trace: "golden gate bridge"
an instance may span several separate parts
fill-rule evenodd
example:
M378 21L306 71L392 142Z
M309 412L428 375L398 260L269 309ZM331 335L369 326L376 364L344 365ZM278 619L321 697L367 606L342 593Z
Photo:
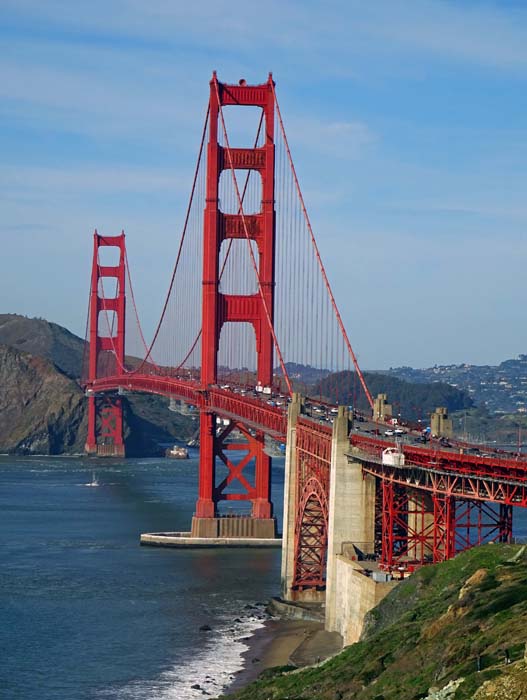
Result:
M286 487L287 587L299 596L325 590L331 509L342 488L331 467L339 460L355 473L356 505L361 512L363 539L386 570L445 560L476 543L511 540L513 506L527 507L527 461L507 453L468 454L465 446L452 442L448 448L436 440L422 447L351 431L352 419L346 407L327 411L336 421L322 423L304 411L306 403L294 391L299 387L287 369L295 364L319 369L335 379L334 394L337 400L342 373L354 372L373 412L374 404L345 329L321 259L291 155L272 77L258 85L221 83L214 72L190 196L170 284L152 340L146 343L137 311L123 233L115 236L95 235L83 375L89 406L87 454L124 457L122 392L138 391L161 395L190 404L199 412L199 478L192 537L215 537L225 503L250 503L250 514L243 531L251 537L274 538L276 531L271 491L271 459L265 448L265 436L287 442ZM252 145L232 144L229 138L231 114L244 107L252 118L256 112ZM389 461L382 456L390 446L400 457ZM217 472L218 459L225 465L227 475L220 479ZM237 528L236 518L229 518L229 528Z

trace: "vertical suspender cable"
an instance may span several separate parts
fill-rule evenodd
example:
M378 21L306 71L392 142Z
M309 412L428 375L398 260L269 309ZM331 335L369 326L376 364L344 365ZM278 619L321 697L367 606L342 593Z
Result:
M329 293L333 310L336 316L348 350L351 356L363 389L371 408L373 409L373 400L370 392L367 386L348 337L337 306L322 262L307 212L289 147L278 102L274 88L274 84L271 82L276 109L283 138L294 180L301 206L319 265L328 293Z

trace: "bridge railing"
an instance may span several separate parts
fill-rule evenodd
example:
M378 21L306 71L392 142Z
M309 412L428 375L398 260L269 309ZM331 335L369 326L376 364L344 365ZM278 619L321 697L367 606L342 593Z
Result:
M207 405L211 410L240 419L256 427L265 428L265 431L274 436L284 439L287 433L287 414L281 407L269 405L260 400L241 396L225 390L217 389L210 389L207 393Z
M269 405L262 400L239 395L231 391L218 388L203 389L197 381L169 377L157 376L153 374L142 375L138 374L132 374L101 378L86 386L89 391L99 392L114 391L120 389L158 394L183 400L198 407L207 409L234 420L241 420L255 429L259 429L279 439L285 439L287 432L287 413L283 407Z
M458 452L417 447L403 444L401 448L407 461L413 466L418 466L424 469L443 469L457 474L489 479L500 479L527 483L527 460L505 459L501 457L462 454ZM350 444L379 458L386 447L391 445L386 441L363 436L351 435Z

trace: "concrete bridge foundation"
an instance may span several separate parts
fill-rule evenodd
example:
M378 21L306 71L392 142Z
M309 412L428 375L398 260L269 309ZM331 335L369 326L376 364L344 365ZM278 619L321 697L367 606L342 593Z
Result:
M292 588L295 560L295 530L297 526L298 482L296 439L297 421L302 412L303 401L299 394L295 394L289 408L285 472L283 537L281 582L282 598L287 601L325 601L326 629L337 632L337 621L341 612L339 605L340 596L337 573L337 556L341 554L344 543L352 542L362 554L373 553L375 524L375 477L363 476L360 463L348 463L350 421L347 409L341 406L333 424L329 485L326 591L308 588L298 592Z
M339 631L339 620L342 616L342 595L339 589L341 581L338 575L338 557L342 552L344 544L351 542L363 555L374 553L375 518L375 477L363 476L360 463L348 462L350 421L347 410L341 406L333 425L329 499L326 594L326 630L331 631Z
M282 547L281 580L281 595L284 600L293 600L295 597L292 590L292 585L294 573L296 507L297 499L296 443L296 428L298 418L302 411L303 400L299 393L294 393L288 409L288 419L285 466L284 487L284 501Z

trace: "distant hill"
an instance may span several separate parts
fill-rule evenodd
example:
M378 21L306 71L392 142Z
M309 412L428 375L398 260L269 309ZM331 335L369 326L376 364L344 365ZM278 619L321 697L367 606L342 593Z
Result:
M294 382L302 383L308 385L313 385L331 373L329 369L319 369L314 367L293 362L287 362L285 365L289 378ZM275 369L275 374L281 376L282 372L280 366Z
M78 383L83 355L84 341L61 326L38 318L32 319L14 314L2 314L0 320L0 452L23 454L83 453L87 430L86 399ZM168 411L168 399L160 396L134 394L124 398L124 434L127 454L153 456L163 453L163 445L192 436L196 428L196 417Z
M0 314L0 344L8 346L46 359L54 364L69 377L75 379L80 377L84 346L84 340L73 334L65 328L59 325L40 318L30 318L15 314Z
M394 415L401 414L405 419L414 420L425 418L439 406L445 406L452 412L473 407L473 401L467 393L445 383L421 383L417 384L404 381L392 376L367 372L364 377L369 390L374 398L380 393L386 393L393 408ZM361 410L368 410L369 406L358 379L353 372L342 372L329 375L315 385L313 391L315 396L320 396L336 403L353 405L355 396L355 407Z
M383 373L414 383L420 383L441 382L450 384L468 393L477 405L493 413L527 413L527 354L521 354L518 358L506 360L495 366L489 365L482 366L469 364L447 365L438 365L424 369L416 369L409 367L391 368Z
M433 384L450 385L472 398L473 404L495 414L527 414L527 354L520 354L517 358L505 360L498 365L472 365L467 363L454 365L436 365L430 368L418 369L407 366L397 367L384 370L371 370L365 373L377 393L378 382L373 378L377 375L399 379L411 384ZM318 388L325 378L333 374L328 370L322 370L296 363L285 363L293 384L298 391L308 393L313 391L312 386ZM456 409L452 406L450 410L462 410L468 406L460 406ZM401 402L398 397L393 398L389 391L389 399ZM274 374L282 374L277 367Z

